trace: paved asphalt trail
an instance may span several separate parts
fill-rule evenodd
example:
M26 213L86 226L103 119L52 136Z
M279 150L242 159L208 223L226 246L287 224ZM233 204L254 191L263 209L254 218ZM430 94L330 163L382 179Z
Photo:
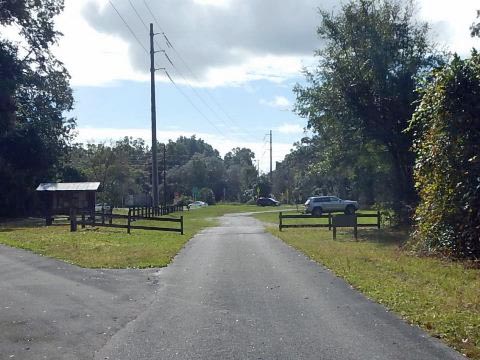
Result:
M146 311L120 331L96 354L96 359L325 359L331 360L376 359L464 359L460 355L425 334L417 328L409 326L385 310L382 306L372 303L326 270L267 233L259 222L248 216L230 215L222 218L221 226L208 229L195 237L169 267L160 272L158 291L154 301Z
M221 226L208 229L197 235L166 269L141 271L87 270L18 250L0 246L0 359L116 359L120 360L153 359L367 359L464 359L460 355L416 328L407 325L382 307L366 299L328 271L265 232L261 223L245 215L230 215L221 218Z
M36 255L26 251L0 246L0 359L19 360L43 359L54 360L93 359L96 351L102 347L113 335L138 316L153 301L157 283L156 270L98 270L84 269L55 260Z

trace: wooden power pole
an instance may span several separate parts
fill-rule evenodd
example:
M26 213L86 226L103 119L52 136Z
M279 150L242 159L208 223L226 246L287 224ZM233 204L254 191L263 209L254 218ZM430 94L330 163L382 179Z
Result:
M151 115L152 137L152 149L151 147L152 154L152 198L154 207L158 207L159 203L158 184L158 174L157 151L157 145L156 122L156 105L155 82L155 59L154 38L155 34L153 30L153 25L151 22L150 27L150 57L151 65L150 69L151 77Z
M272 143L273 145L272 136L272 130L270 130L270 181L273 185L273 158Z

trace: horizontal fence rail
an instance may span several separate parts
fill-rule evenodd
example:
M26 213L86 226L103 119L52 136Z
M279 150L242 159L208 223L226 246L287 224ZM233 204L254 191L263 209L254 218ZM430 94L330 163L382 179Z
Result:
M279 231L285 228L324 228L326 227L331 228L331 214L326 215L322 215L314 217L312 215L300 214L292 214L284 215L282 211L279 214ZM313 219L311 218L320 219L328 219L328 224L318 224L320 223L312 224L285 224L283 220L286 219Z
M130 234L132 230L162 231L169 232L177 232L184 236L184 219L182 215L178 218L170 217L163 217L153 216L153 213L148 212L148 217L145 216L135 215L133 209L129 209L127 215L121 214L114 214L110 211L95 212L93 216L89 213L80 213L80 221L77 217L75 210L71 211L70 217L71 231L76 231L78 221L84 229L87 224L96 227L103 227L112 228L127 229L127 233ZM132 223L139 220L143 220L156 221L164 223L169 223L180 224L176 227L156 226L132 225ZM115 219L119 219L126 220L126 224L120 224L112 222Z
M135 218L150 219L154 217L162 216L167 215L178 212L183 212L184 209L182 205L166 205L168 206L148 207L137 207L133 206L128 209L132 211L132 216Z
M279 212L279 232L286 228L328 228L330 231L332 228L332 219L334 215L330 213L324 215L316 216L305 214L283 214L283 212ZM379 211L377 213L373 214L356 213L355 215L357 219L357 227L376 227L380 230L381 219L381 215ZM327 219L328 223L323 223L289 224L285 224L284 219L310 219L314 220L319 219ZM367 224L365 223L358 223L358 219L362 219L363 218L375 218L377 219L376 223Z

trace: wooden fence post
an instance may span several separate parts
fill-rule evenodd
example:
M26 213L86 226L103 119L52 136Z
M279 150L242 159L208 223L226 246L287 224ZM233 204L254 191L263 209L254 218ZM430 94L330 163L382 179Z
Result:
M282 212L280 212L279 215L279 230L281 233L282 229L282 224L283 226L282 221Z
M82 213L81 220L81 228L84 229L85 227L85 213Z
M333 240L336 240L337 230L336 226L333 226Z
M379 210L377 212L377 228L380 229L381 225L381 214Z
M329 231L333 230L332 229L332 215L330 212L328 215L328 223Z
M75 208L71 208L70 211L70 231L72 232L76 232L77 230L77 225L76 210Z
M181 216L181 235L184 235L184 218L185 217Z
M127 233L130 234L131 228L130 230L131 226L131 214L132 210L130 208L128 212L127 225Z
M103 226L105 223L105 210L102 206L102 211L101 222Z

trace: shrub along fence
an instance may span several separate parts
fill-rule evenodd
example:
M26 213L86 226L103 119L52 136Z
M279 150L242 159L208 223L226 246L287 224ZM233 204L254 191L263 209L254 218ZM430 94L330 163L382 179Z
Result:
M121 214L115 214L110 211L108 212L103 211L95 213L95 216L91 217L89 213L85 213L77 214L74 208L72 209L70 215L70 227L72 232L77 231L78 222L82 226L80 227L85 228L87 224L96 227L105 227L127 229L127 233L130 234L132 229L137 230L165 231L170 232L177 232L184 236L184 219L182 215L178 218L168 217L159 217L154 214L160 214L163 212L155 212L161 208L157 208L143 208L143 212L139 210L141 208L130 208L127 215ZM169 223L180 224L175 227L154 226L134 225L131 223L140 220L155 221L165 223ZM126 224L114 223L113 219L121 219L126 220Z

